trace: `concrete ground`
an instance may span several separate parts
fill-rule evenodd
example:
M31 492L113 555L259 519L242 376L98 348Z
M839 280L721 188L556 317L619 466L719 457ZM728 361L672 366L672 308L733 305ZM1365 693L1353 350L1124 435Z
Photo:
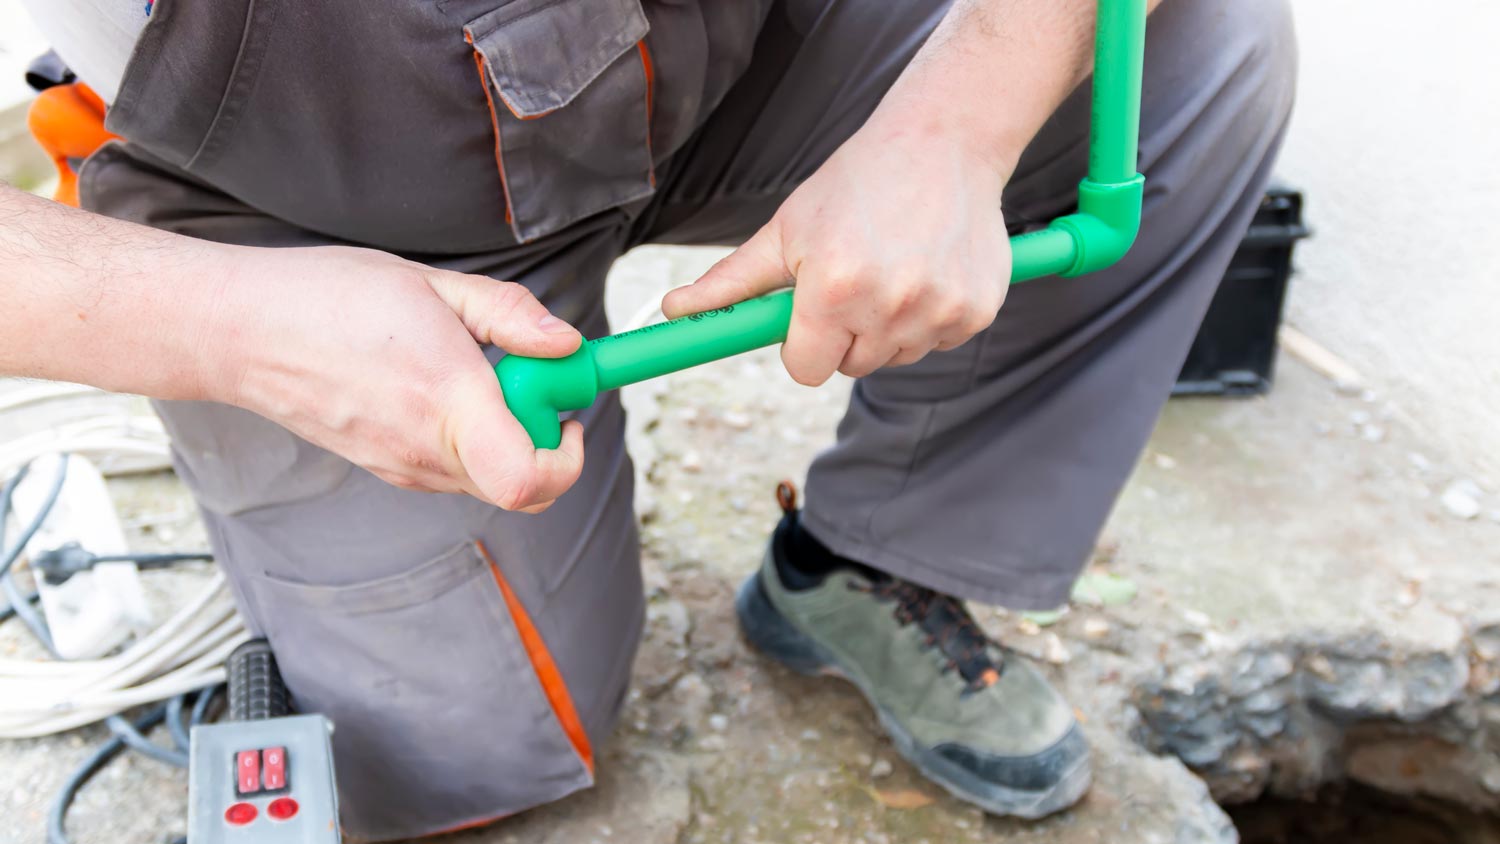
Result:
M1423 438L1469 458L1500 489L1500 372L1500 333L1493 329L1500 316L1494 246L1500 242L1500 216L1495 213L1500 174L1493 152L1500 148L1500 101L1492 84L1500 69L1492 38L1500 29L1500 5L1486 0L1454 0L1426 8L1397 0L1296 0L1294 6L1302 53L1299 99L1279 169L1280 178L1307 191L1309 219L1317 234L1298 252L1301 271L1290 300L1290 320L1365 371L1409 414Z

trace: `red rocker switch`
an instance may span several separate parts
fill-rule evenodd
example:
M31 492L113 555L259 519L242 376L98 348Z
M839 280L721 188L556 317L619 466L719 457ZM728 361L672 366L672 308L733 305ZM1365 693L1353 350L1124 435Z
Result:
M261 753L256 750L239 751L236 756L236 775L237 793L241 795L255 794L261 790Z
M264 764L263 771L263 780L264 788L269 791L281 790L287 788L286 763L286 752L284 747L273 747L262 750Z

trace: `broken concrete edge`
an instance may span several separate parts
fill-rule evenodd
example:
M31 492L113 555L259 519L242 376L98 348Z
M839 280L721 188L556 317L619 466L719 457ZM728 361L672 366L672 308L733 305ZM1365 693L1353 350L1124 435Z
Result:
M1139 716L1131 735L1150 751L1178 758L1206 782L1216 801L1229 806L1267 796L1306 797L1331 784L1350 779L1397 795L1425 795L1486 812L1500 807L1500 618L1471 622L1463 634L1444 647L1403 643L1376 633L1325 637L1314 634L1242 645L1214 656L1193 656L1177 650L1154 671L1136 679L1130 701Z

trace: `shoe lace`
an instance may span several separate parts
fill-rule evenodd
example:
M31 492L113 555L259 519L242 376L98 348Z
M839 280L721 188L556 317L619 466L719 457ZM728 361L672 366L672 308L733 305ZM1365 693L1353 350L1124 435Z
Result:
M983 690L998 680L1004 669L1003 660L998 659L992 642L973 619L962 602L957 599L894 577L886 577L872 582L849 581L849 588L870 594L877 601L893 604L892 613L898 624L903 627L915 624L926 635L922 646L938 650L946 659L941 673L957 672L964 681L968 692Z

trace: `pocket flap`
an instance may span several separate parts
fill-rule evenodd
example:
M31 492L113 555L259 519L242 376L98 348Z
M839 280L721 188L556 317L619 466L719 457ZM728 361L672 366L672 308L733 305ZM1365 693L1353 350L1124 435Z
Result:
M473 46L484 54L491 81L507 106L518 118L535 118L567 105L611 64L645 37L650 27L638 0L514 0L470 22L464 29Z

